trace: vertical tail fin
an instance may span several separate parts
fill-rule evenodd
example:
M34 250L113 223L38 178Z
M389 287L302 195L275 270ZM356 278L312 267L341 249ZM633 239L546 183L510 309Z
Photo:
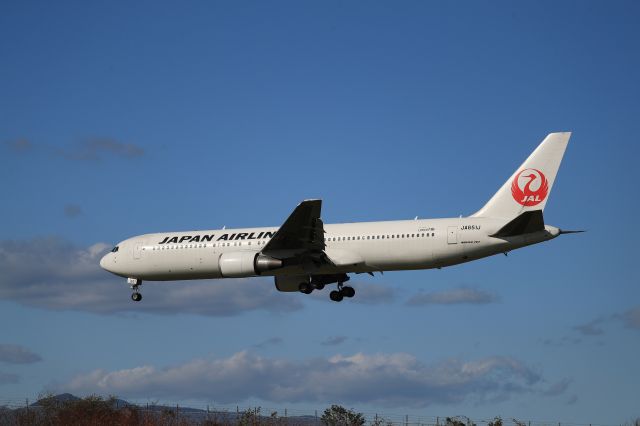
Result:
M511 219L526 211L537 210L544 210L558 170L571 134L570 132L560 132L558 133L550 133L542 142L484 206L479 211L471 216L476 217L491 217Z

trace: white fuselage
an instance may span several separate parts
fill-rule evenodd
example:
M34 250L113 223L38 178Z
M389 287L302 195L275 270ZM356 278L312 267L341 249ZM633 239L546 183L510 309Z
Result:
M285 292L299 291L306 294L323 289L326 285L336 283L338 288L330 293L330 299L337 302L355 295L354 287L342 286L349 278L348 273L369 273L386 271L439 268L459 264L549 240L567 232L544 224L543 212L570 136L568 132L550 133L481 209L469 217L457 218L330 224L324 224L321 217L322 199L302 200L280 227L233 229L146 234L125 240L102 258L100 265L108 271L127 278L133 290L132 299L139 302L142 296L137 290L143 280L157 281L273 276L276 289Z
M512 237L491 237L509 220L481 217L432 219L334 224L325 224L325 253L332 260L332 265L297 264L263 272L258 274L250 268L240 273L226 274L221 265L222 255L229 254L251 255L259 253L277 231L275 227L161 233L142 235L128 239L118 244L118 251L107 254L101 261L101 266L111 272L124 277L155 281L223 278L227 277L349 273L438 268L462 263L552 239L559 235L559 229L546 224L545 230Z

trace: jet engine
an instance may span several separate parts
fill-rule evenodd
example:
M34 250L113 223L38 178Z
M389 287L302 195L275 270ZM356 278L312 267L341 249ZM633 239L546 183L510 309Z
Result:
M221 274L224 278L231 277L239 278L259 275L264 272L277 269L283 266L282 260L270 257L259 253L251 252L232 252L222 254L219 259L219 266Z

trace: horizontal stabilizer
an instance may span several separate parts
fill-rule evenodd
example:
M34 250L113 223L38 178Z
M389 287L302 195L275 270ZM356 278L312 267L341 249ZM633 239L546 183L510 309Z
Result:
M490 236L492 237L509 237L545 230L542 210L533 210L531 211L527 211L521 214L501 228L497 233Z
M584 230L566 230L560 229L559 232L560 235L565 234L569 234L580 233L587 232Z

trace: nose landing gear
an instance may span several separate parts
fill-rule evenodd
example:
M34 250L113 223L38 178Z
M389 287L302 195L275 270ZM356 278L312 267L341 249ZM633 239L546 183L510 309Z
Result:
M133 291L131 298L133 301L138 302L142 300L142 296L140 292L138 290L139 288L142 284L142 280L134 278L128 278L128 280L127 281Z

